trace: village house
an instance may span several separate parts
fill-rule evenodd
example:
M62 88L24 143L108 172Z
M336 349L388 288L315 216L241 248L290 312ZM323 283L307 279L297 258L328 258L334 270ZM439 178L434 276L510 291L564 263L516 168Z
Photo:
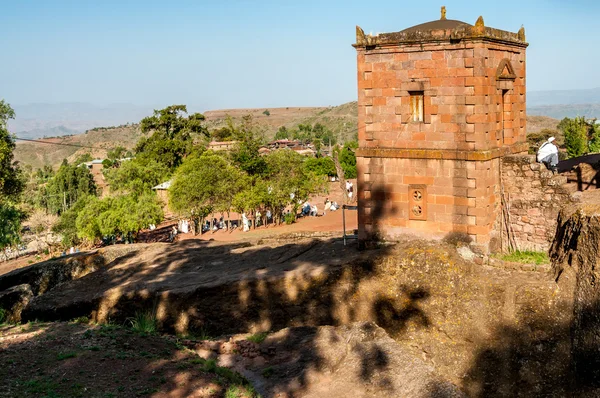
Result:
M208 144L207 149L215 151L229 151L233 149L238 142L239 141L213 141Z
M399 32L367 35L357 26L355 47L357 52L358 78L358 129L359 147L356 152L358 174L359 238L363 243L373 238L395 239L405 232L441 237L453 232L468 234L480 249L487 252L497 239L501 208L501 158L509 154L526 153L526 136L525 65L527 44L524 28L515 33L487 27L481 17L473 24L447 19L445 6L440 19L405 29Z

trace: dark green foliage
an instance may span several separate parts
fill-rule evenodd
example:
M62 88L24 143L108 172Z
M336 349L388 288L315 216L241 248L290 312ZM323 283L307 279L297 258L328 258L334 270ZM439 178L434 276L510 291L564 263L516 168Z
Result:
M19 169L13 161L13 152L15 148L15 144L14 140L7 129L7 123L9 119L14 119L15 114L10 105L4 102L4 100L0 100L0 200L15 199L24 188L24 182Z
M139 230L147 227L151 224L159 224L163 218L162 206L154 193L147 193L140 196L132 195L123 195L105 198L101 200L94 197L87 201L82 210L78 212L76 223L78 237L87 239L93 242L105 236L112 236L135 239Z
M274 137L275 140L280 140L289 139L290 137L290 133L285 126L281 126L276 133Z
M233 163L246 173L252 176L262 176L266 171L266 163L263 157L259 155L259 150L263 142L263 137L256 129L252 117L249 115L244 117L241 126L236 126L230 125L233 130L233 137L238 142L230 155Z
M14 140L7 130L7 123L9 119L14 119L15 115L14 110L4 100L0 100L0 249L13 245L19 242L20 225L23 215L15 206L15 203L25 186L25 180L21 172L17 166L13 161L13 152L15 148Z
M219 209L226 211L230 208L234 197L244 187L245 174L233 166L223 157L210 151L199 157L186 160L174 175L173 182L169 191L169 203L171 208L178 213L204 217L214 210Z
M107 158L111 160L117 160L126 157L127 149L121 146L118 146L107 152Z
M300 203L308 199L311 194L319 191L323 188L324 180L308 170L304 165L304 158L295 152L287 150L278 150L270 153L264 157L267 167L264 175L252 185L248 185L245 190L239 193L234 200L234 206L239 212L248 211L252 213L258 209L270 208L274 217L278 220L285 206L292 205L294 216Z
M148 163L153 160L166 166L172 172L181 164L183 160L193 149L193 137L199 135L208 136L208 132L203 125L205 118L202 114L196 113L186 116L187 110L186 105L173 105L163 109L154 111L154 115L143 119L140 124L142 132L153 132L152 136L140 140L136 146L136 158L142 163Z
M268 117L271 114L269 110L268 109L264 111L263 114Z
M69 247L79 245L81 241L77 234L77 228L76 223L78 215L92 199L90 196L84 196L79 198L71 208L61 214L59 220L53 227L53 231L62 235L62 245L65 247Z
M232 131L229 127L221 127L221 128L214 130L210 132L210 136L212 140L221 142L224 141L231 141L233 132Z
M324 176L336 176L337 172L336 171L334 162L331 157L322 157L318 158L307 158L304 163L305 168L310 171L317 175Z
M331 131L321 124L317 122L314 126L307 124L299 124L292 134L292 138L300 141L305 144L319 142L323 145L336 145L337 140L332 131Z
M146 163L142 163L134 159L133 160L125 161L119 163L118 167L111 168L104 171L105 177L110 186L111 192L120 193L132 193L138 195L151 191L151 188L167 180L170 174L168 168L163 164L151 160Z
M573 119L565 118L559 123L558 128L564 133L565 144L569 158L581 156L587 154L589 151L588 141L589 137L589 130L594 128L582 117L577 117Z
M232 160L240 169L252 176L258 176L263 175L266 171L266 164L264 158L259 153L260 143L255 140L244 140L239 142L231 153Z
M78 156L74 162L72 162L76 165L79 165L83 163L92 161L93 159L92 155L89 153L85 153L83 154Z
M354 151L357 147L357 142L348 142L343 147L339 156L340 165L344 171L345 177L346 179L350 179L357 178L356 160L356 156Z
M87 167L67 164L62 164L54 178L49 181L46 188L46 194L47 200L46 207L49 212L55 214L59 214L69 209L79 198L90 195L96 195L96 187L92 175Z

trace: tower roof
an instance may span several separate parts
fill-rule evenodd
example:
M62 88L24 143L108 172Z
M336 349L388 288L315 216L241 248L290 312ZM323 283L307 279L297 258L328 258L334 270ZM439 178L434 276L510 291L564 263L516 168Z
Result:
M456 20L441 19L428 22L413 26L409 28L402 30L401 33L408 33L420 31L443 30L454 29L458 27L463 25L468 26L473 26L468 23Z
M506 31L485 26L483 17L479 17L474 25L462 21L446 19L446 8L442 6L440 19L413 26L398 32L376 34L378 35L365 34L363 30L357 26L356 29L357 40L353 47L366 47L367 49L382 46L429 42L452 41L468 40L473 39L505 43L522 47L527 47L527 43L525 39L525 31L523 27L516 33Z

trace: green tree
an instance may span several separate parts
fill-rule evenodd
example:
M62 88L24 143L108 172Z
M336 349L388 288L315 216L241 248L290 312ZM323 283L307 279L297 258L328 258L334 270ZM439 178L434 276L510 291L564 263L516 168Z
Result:
M209 151L198 158L186 160L177 171L173 178L173 182L169 190L169 206L177 213L203 218L214 211L228 211L232 204L233 199L246 183L245 175L239 169L228 163L225 158Z
M589 152L588 143L588 127L584 117L577 117L573 119L565 118L558 124L558 129L562 131L564 135L564 140L569 158L581 156Z
M170 174L168 169L164 164L151 160L146 163L141 163L134 159L128 161L124 161L120 163L119 167L104 170L104 175L106 180L110 187L111 192L120 193L131 193L136 195L140 195L145 192L150 192L151 188L167 180Z
M274 137L275 140L280 140L289 139L290 137L290 133L286 127L284 126L280 126Z
M267 175L264 181L267 188L268 199L266 205L273 210L274 215L279 217L284 208L291 204L295 215L301 203L307 200L311 194L321 191L324 186L324 180L307 169L304 165L304 158L295 152L282 150L269 153L265 158L267 165Z
M243 116L243 120L240 126L234 126L234 137L237 143L230 154L232 160L235 165L248 174L252 176L258 176L263 175L266 171L266 164L264 158L260 155L259 150L263 142L263 136L254 123L251 115Z
M14 110L4 100L0 100L0 249L15 245L19 242L20 236L20 227L23 216L22 212L17 208L15 204L25 185L24 179L20 171L13 160L13 152L15 148L14 140L8 131L7 124L9 119L14 119L15 115Z
M76 165L79 165L83 163L92 161L93 159L92 155L88 152L87 152L78 156L73 163Z
M139 230L147 227L151 224L159 224L164 217L161 205L154 193L146 193L141 196L127 195L122 195L114 197L108 197L101 200L94 197L89 200L78 214L76 221L77 237L94 242L105 236L116 236L125 239L136 239Z
M596 123L595 118L589 125L589 152L594 153L600 153L600 125Z
M180 165L183 160L193 149L193 137L199 135L208 136L208 132L203 124L205 117L198 112L187 116L187 109L185 105L173 105L163 109L154 111L154 115L143 119L140 124L142 132L154 132L150 137L140 139L136 146L136 156L139 162L149 162L153 160L166 166L169 170L173 171Z
M0 100L0 199L15 199L20 194L24 187L24 182L19 169L13 159L13 152L15 148L15 143L13 138L7 130L7 124L9 119L14 119L15 115L14 110L4 100Z
M76 221L79 214L86 206L91 201L95 200L95 197L87 196L83 196L76 201L70 209L62 213L57 223L52 228L54 232L60 234L62 237L61 241L64 248L80 245L82 239L78 238Z
M126 153L127 153L127 149L121 146L118 146L114 148L107 152L107 158L111 160L117 160L122 158L125 157Z
M354 150L357 148L358 144L357 142L349 142L344 145L339 154L339 158L340 164L344 171L345 177L346 179L350 179L357 178L356 160L356 156Z
M57 214L67 210L81 197L89 195L96 195L96 186L92 175L87 167L65 164L63 163L54 177L48 182L46 190L47 200L47 209L50 213Z
M305 168L309 171L317 175L323 176L327 176L332 177L337 175L334 162L331 157L323 157L319 158L307 158L304 163Z

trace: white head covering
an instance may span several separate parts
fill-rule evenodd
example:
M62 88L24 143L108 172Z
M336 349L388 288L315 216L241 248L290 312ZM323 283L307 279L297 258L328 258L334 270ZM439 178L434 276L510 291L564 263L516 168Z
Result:
M548 142L550 143L554 141L555 139L555 137L551 136L553 137L548 138Z

